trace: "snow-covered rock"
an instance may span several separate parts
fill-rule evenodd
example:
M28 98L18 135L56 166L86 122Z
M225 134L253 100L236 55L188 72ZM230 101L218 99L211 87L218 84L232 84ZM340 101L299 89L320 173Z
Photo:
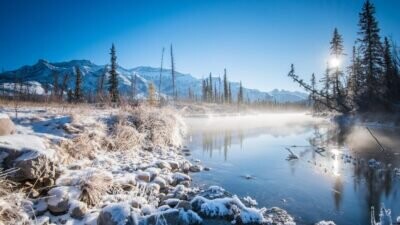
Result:
M337 225L332 221L321 221L315 224L316 225Z
M124 203L111 203L102 209L98 217L97 224L98 225L136 225L137 223L135 217L131 215L130 207L128 204Z
M88 210L86 204L80 201L74 200L70 202L69 213L72 218L78 219L82 219L84 217Z
M0 113L0 136L10 135L14 133L15 133L15 126L11 119L8 116L8 115Z

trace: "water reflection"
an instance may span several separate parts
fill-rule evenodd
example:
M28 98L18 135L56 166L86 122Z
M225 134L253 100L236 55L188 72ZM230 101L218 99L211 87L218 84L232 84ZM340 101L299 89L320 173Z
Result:
M201 146L199 155L193 155L201 158L205 162L215 160L221 157L224 162L228 162L238 168L249 170L254 167L254 171L247 171L254 174L259 173L261 189L246 186L246 192L259 194L261 199L265 192L274 192L278 190L268 190L271 179L261 180L265 173L258 172L260 168L273 176L282 192L292 195L299 198L313 199L315 195L324 196L326 184L331 184L328 192L332 197L332 214L325 199L318 200L325 208L315 211L315 205L305 202L298 202L302 207L287 205L283 206L296 215L306 223L312 223L315 218L327 219L331 218L339 224L367 224L370 220L370 208L380 209L382 202L392 209L393 214L400 215L400 197L398 193L400 187L399 180L393 173L393 168L400 167L400 160L398 151L396 147L400 145L399 133L395 130L372 127L374 134L385 147L386 151L382 152L373 139L363 126L351 126L341 123L335 124L328 121L314 119L308 116L288 114L284 116L280 115L256 116L240 118L229 118L190 119L189 123L191 128L190 134L192 141L189 145L193 150ZM221 174L216 173L216 181L223 180L239 190L242 183L228 176L225 171L233 169L225 169L223 164L218 163L215 165L221 169ZM286 161L282 155L287 154L283 147L288 147L299 156L299 159ZM287 164L291 178L286 177L282 168L281 164ZM304 179L309 180L314 186L310 188L302 188ZM291 193L290 185L302 190L302 197L297 193ZM264 202L262 198L259 202L269 206L274 199L269 196ZM248 162L244 160L250 154L255 154L254 159L260 162ZM376 159L380 164L369 165L369 159ZM296 174L300 176L307 176L295 179ZM285 142L285 140L293 140L297 142ZM376 218L380 210L375 210ZM256 149L253 153L249 149Z

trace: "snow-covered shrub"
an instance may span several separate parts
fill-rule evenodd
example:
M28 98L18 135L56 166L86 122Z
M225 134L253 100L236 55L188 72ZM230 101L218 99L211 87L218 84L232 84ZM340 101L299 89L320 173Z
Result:
M79 200L86 203L89 206L94 206L98 204L106 193L114 190L119 188L113 183L113 179L112 174L98 169L91 168L81 171L75 171L71 173L61 176L57 181L57 185L74 186L78 187L80 189L81 193L79 197Z
M178 146L182 145L183 137L185 133L185 126L183 121L181 117L174 111L170 109L140 106L129 111L132 120L137 130L141 133L145 134L145 138L155 145L162 146L167 146L169 145Z
M111 136L107 141L106 145L108 150L121 151L127 151L132 150L136 148L142 144L144 139L144 134L139 133L136 129L134 125L123 113L118 116L118 122L114 126L112 131Z

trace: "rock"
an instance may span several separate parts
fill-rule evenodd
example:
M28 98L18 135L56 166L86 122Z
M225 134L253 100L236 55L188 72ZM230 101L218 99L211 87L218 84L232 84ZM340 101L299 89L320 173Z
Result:
M47 203L46 203L45 199L38 199L33 206L34 213L36 217L43 215L47 211L48 207Z
M191 167L190 165L189 171L192 172L200 172L202 169L202 167L198 165L192 165Z
M0 136L2 136L14 134L16 130L15 129L14 123L12 121L8 116L9 115L4 114L0 114Z
M171 170L171 168L170 164L164 161L160 161L156 163L156 164L158 168L163 169Z
M150 167L148 168L144 171L150 173L150 180L152 180L160 173L160 169L158 168L152 167Z
M271 222L272 220L272 224L287 224L294 223L294 219L284 210L280 208L276 207L274 207L267 209L263 214L264 218L268 218Z
M212 170L208 167L204 167L204 169L202 170L207 171L208 171Z
M183 181L179 183L183 185L186 187L189 187L191 183L190 181Z
M188 162L184 162L181 167L181 169L184 173L188 173L190 169L190 168L192 165Z
M178 163L173 161L169 161L169 164L173 172L174 171L179 169L179 164Z
M332 221L321 221L315 224L316 225L337 225Z
M154 183L159 185L160 189L163 189L167 187L167 182L162 177L158 176L156 177L155 177L153 181Z
M174 173L172 179L173 177L174 183L178 184L184 181L191 181L191 178L187 175L179 172L175 172L177 173Z
M97 225L137 225L137 222L134 216L131 214L129 205L124 203L111 203L103 208L99 214L97 221Z
M48 193L49 197L47 199L47 203L49 211L56 215L60 215L65 213L68 211L69 207L69 200L68 189L65 187L60 186L62 187L57 187L50 189Z
M163 204L165 204L169 206L169 207L173 208L178 205L178 204L180 200L176 198L170 198L165 200L164 199Z
M151 176L149 172L139 171L137 174L136 178L142 181L149 182L150 182L150 180Z
M39 153L35 151L28 150L26 151L14 161L14 166L12 166L18 170L12 174L11 178L12 180L20 182L28 180L35 180L40 179L41 182L43 182L45 178L53 178L55 175L55 168L54 163L50 160L43 154Z
M179 209L180 208L181 208L185 210L185 211L190 210L192 210L192 207L190 202L185 200L180 200L176 206L174 207Z
M140 221L139 225L154 225L159 224L180 225L192 225L201 224L202 220L201 219L195 212L191 211L186 212L182 210L174 209L170 209L161 212L144 217L143 220Z
M75 200L71 202L69 210L69 213L72 218L78 219L82 219L88 211L86 204L80 201Z

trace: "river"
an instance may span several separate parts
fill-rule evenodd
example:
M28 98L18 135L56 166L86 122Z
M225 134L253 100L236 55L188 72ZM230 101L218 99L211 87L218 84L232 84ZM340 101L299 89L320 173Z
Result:
M268 207L277 206L286 210L293 216L298 224L312 224L321 220L331 220L340 225L363 225L370 224L371 206L375 207L375 217L378 218L381 205L391 209L393 218L400 215L400 176L396 176L393 168L400 168L400 133L398 129L374 125L354 124L339 125L327 119L314 118L304 113L273 113L242 116L210 116L198 118L185 118L189 128L187 146L192 150L189 158L200 160L204 166L210 167L212 171L193 174L194 184L207 186L218 185L241 197L249 196L258 201L258 207ZM383 150L366 128L367 126L382 145ZM288 157L293 153L298 159Z

